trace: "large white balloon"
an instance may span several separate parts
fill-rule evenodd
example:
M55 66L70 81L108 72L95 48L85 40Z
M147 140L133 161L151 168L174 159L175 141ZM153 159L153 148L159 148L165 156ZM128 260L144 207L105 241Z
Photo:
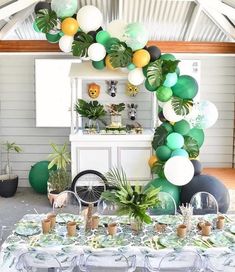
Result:
M167 180L173 184L178 186L182 186L190 182L194 175L194 169L193 165L189 159L185 157L179 156L174 156L167 160L164 167L164 173Z
M112 37L118 38L119 40L124 41L124 33L126 25L126 22L121 20L114 20L110 22L107 26L107 30L111 36Z
M145 77L143 73L142 68L136 68L132 70L128 73L128 81L132 84L136 86L137 86L143 83L145 79Z
M89 58L93 61L99 61L105 58L106 54L106 52L105 48L102 44L98 43L93 43L93 44L89 46L88 50L88 54Z
M61 37L59 41L59 46L60 50L66 53L68 53L72 51L72 46L73 40L74 42L73 36L71 36L65 35Z
M177 122L183 119L185 117L181 115L177 115L174 110L171 103L171 100L170 100L166 102L163 107L163 114L166 119L171 122Z
M78 11L77 16L77 20L79 24L81 29L85 32L94 31L96 30L102 25L103 21L103 16L100 10L96 7L91 5L88 5L83 7Z

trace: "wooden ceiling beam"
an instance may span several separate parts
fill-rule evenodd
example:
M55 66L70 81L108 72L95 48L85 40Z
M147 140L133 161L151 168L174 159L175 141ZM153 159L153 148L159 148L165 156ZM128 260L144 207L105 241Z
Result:
M229 42L193 42L175 41L177 42L169 41L149 41L147 46L153 45L158 46L162 52L181 53L198 53L219 54L235 54L235 43ZM44 40L6 40L4 41L0 41L0 53L7 53L14 52L18 53L23 52L61 52L57 44L52 44Z

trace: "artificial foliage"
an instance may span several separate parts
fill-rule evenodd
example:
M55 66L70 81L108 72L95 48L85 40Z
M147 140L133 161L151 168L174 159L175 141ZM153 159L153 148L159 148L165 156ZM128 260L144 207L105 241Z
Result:
M102 105L97 101L96 100L88 102L82 99L78 99L76 104L75 105L75 111L81 115L83 117L94 120L100 119L100 118L105 116L106 112L103 105Z
M66 190L70 187L71 183L71 177L69 173L66 170L62 169L56 169L58 170L52 171L49 173L48 186L50 191L54 191L53 192L58 194Z
M74 37L74 39L72 47L72 52L74 56L81 57L87 57L88 55L88 49L90 45L94 42L94 40L92 36L81 31L79 31Z
M113 115L117 115L121 113L125 108L125 103L121 103L117 104L113 104L107 105L107 108L110 114Z
M57 20L57 16L55 12L56 11L46 9L40 10L39 10L37 14L36 23L39 30L44 33L48 33L56 27L58 22Z

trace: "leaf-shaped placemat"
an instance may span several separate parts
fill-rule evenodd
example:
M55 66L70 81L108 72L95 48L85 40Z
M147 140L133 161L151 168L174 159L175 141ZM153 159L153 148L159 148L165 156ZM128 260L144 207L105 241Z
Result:
M151 86L155 86L156 88L160 86L162 82L163 78L162 71L162 65L163 61L159 59L149 64L147 70L147 77L148 81Z
M189 136L184 136L184 144L183 148L188 152L190 158L196 158L199 154L199 149L198 144L196 140Z
M190 111L193 105L193 100L189 99L183 99L175 96L173 97L172 98L171 103L174 110L177 115L184 115L182 116L189 114Z
M74 40L72 46L73 57L74 56L83 57L87 57L88 55L88 49L89 47L94 41L92 36L81 31L78 31L74 37Z
M168 132L165 127L161 126L155 129L154 138L153 136L152 146L155 151L157 147L164 144L166 138L168 134Z
M57 24L57 16L55 11L46 9L43 9L38 11L36 19L36 24L39 30L44 33L47 33L54 28Z
M110 51L109 55L111 64L114 68L121 67L126 67L130 62L131 64L132 56L132 51L130 47L126 47L128 46L123 42L119 42L112 45Z

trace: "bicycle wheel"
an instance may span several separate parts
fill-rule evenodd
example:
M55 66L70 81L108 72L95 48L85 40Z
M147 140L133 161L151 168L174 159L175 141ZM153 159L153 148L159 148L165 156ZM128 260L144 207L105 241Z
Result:
M93 170L87 170L80 172L73 180L71 188L83 203L88 204L96 204L99 200L101 196L102 192L106 191L106 184L105 186L106 178L100 172Z

